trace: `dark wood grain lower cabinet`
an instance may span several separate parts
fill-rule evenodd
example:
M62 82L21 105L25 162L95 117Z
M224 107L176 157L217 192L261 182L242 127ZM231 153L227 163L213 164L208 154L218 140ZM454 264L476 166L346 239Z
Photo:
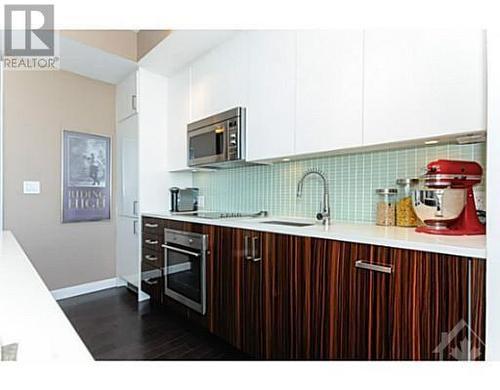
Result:
M257 357L261 357L262 345L262 295L261 280L262 260L254 261L248 258L250 248L254 239L256 240L256 245L261 245L260 233L237 229L227 228L217 228L214 232L214 252L209 267L209 300L210 304L209 323L210 331L244 351Z
M309 295L307 291L307 276L309 272L310 257L307 249L311 239L294 236L264 233L262 239L262 338L263 342L262 357L269 359L304 359L310 356L309 351L311 344L309 334L311 324L307 321L309 308L306 303Z
M392 274L384 272L393 268L392 259L376 247L360 244L350 244L343 249L340 261L344 262L339 271L343 287L339 294L338 304L342 306L338 313L339 323L338 333L332 342L346 341L341 345L332 348L333 354L327 357L354 360L390 359L391 309L391 294ZM335 311L335 307L329 310Z
M486 341L486 260L480 259L470 259L470 279L470 332L469 336L471 341L471 351L476 360L485 360L486 348L485 339Z
M480 260L473 260L462 257L415 251L373 246L369 246L368 253L365 248L358 248L359 253L350 257L352 262L349 294L342 299L349 307L348 324L343 324L344 334L349 341L350 346L342 353L341 358L371 360L450 360L471 358L467 351L477 338L471 337L470 329L477 329L479 337L484 336L484 328L481 324L484 317L474 306L469 307L470 280L476 280L477 290L476 296L477 306L484 304L484 296L480 286L485 277L480 273L481 265ZM356 260L364 259L369 264L373 263L391 267L391 274L356 267ZM471 324L470 318L477 318ZM479 270L475 272L473 263ZM479 354L473 358L481 358Z
M262 276L263 286L263 357L277 359L407 360L455 359L463 354L465 337L484 356L484 345L478 340L484 340L484 261L431 253L344 242L270 234L265 234ZM454 337L443 345L444 332L453 332Z
M142 262L141 269L141 290L148 294L150 297L150 303L154 305L158 305L163 303L164 288L163 279L163 272L161 268L150 265L148 262Z
M388 315L389 293L384 293L388 288L388 279L382 275L356 272L353 259L370 259L370 246L326 240L281 235L266 233L264 241L263 285L264 357L274 359L366 359L370 356L383 356L388 350ZM383 315L374 315L376 310Z
M459 358L459 351L467 334L469 306L468 297L468 287L469 259L461 257L414 251L395 249L389 251L394 263L391 306L392 327L391 332L391 359L432 360L450 360ZM450 340L445 340L444 333L457 332Z
M269 359L413 360L453 359L463 356L465 339L480 358L484 360L485 306L485 264L484 260L368 245L211 226L168 223L169 228L189 229L209 234L210 255L207 262L207 323L209 330L238 348L258 358ZM255 239L259 261L253 261L248 252ZM444 334L451 332L453 336L451 340L444 339Z
M239 284L240 262L233 250L238 250L237 244L234 240L235 234L235 230L230 228L216 228L213 233L214 250L211 254L207 272L208 289L207 302L209 308L208 315L209 329L211 332L224 339L236 347L241 348L241 341L239 311L240 310L238 297L240 289Z

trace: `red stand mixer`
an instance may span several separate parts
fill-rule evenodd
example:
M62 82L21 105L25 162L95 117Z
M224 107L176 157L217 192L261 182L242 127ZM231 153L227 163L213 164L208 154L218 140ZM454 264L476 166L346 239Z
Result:
M425 187L415 191L413 198L413 204L415 213L426 225L417 227L416 231L432 234L447 235L482 235L486 233L486 226L479 221L475 201L473 187L481 182L483 170L477 162L453 160L436 160L428 164L426 174L422 177Z

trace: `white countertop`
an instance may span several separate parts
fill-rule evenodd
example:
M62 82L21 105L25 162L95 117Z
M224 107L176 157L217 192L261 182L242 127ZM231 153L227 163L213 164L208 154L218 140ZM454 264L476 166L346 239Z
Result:
M187 214L163 214L145 213L144 216L154 217L187 222L213 225L300 236L320 238L392 247L476 258L486 259L486 236L453 236L433 235L422 233L417 233L414 228L390 227L383 227L370 224L361 224L333 223L327 228L310 219L292 218L285 217L247 218L210 219L197 217ZM272 220L316 223L314 226L299 227L265 224L260 222Z
M0 235L0 345L6 345L12 343L19 343L17 356L17 360L21 362L30 361L59 361L63 362L92 361L92 357L77 333L47 288L11 232L3 231Z

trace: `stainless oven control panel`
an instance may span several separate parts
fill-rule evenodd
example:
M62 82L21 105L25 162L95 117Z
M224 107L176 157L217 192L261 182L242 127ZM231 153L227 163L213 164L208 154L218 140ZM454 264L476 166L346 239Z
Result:
M169 229L165 229L165 241L168 245L170 243L175 245L179 245L200 251L206 251L206 246L207 236L205 235L196 233L179 231Z

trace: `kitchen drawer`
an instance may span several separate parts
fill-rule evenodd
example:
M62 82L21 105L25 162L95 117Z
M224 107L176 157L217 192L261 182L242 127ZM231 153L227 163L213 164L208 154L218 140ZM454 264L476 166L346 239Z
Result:
M141 269L141 290L150 296L150 302L153 304L161 304L163 301L164 282L162 269L151 265L147 262L142 262Z
M142 220L142 232L146 234L149 234L163 237L163 220L156 218L147 217L143 217Z
M142 246L143 248L158 252L163 251L163 249L161 246L163 241L160 237L156 235L143 233L142 238Z
M147 263L153 267L162 268L164 267L164 255L162 251L157 251L145 248L142 248L142 261Z

